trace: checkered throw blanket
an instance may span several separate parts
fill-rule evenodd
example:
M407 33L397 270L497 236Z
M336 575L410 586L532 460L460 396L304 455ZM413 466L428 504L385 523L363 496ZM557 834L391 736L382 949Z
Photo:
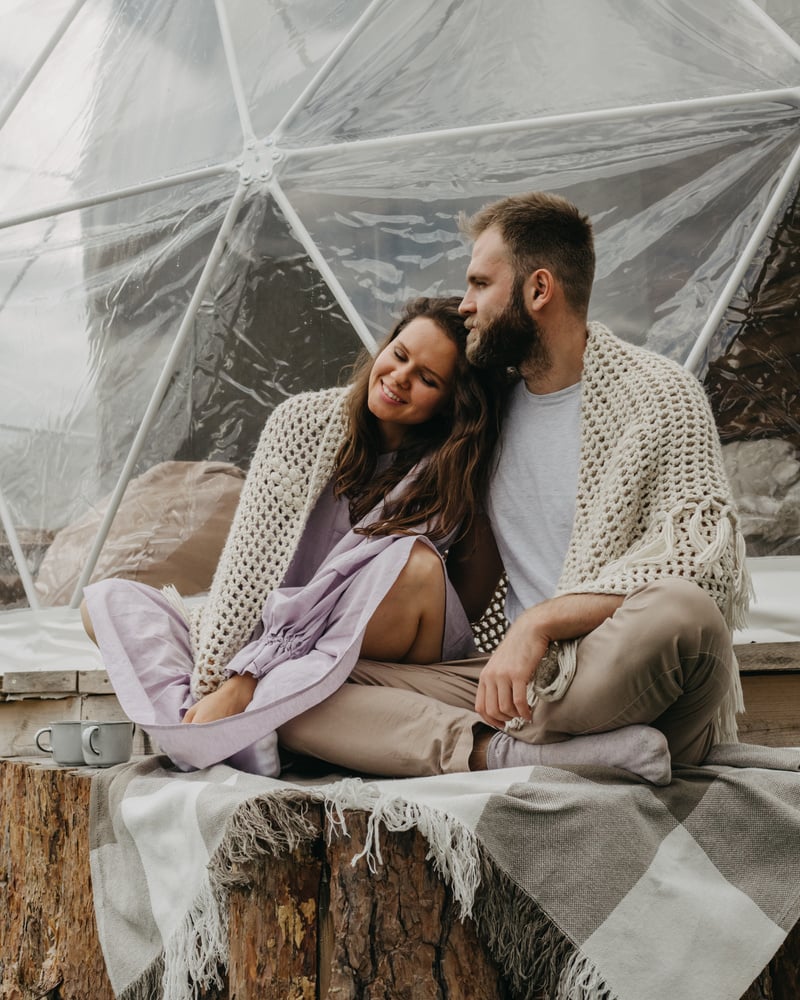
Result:
M673 783L663 788L642 784L618 770L599 768L525 768L414 779L372 781L347 778L318 785L302 785L240 773L221 764L189 775L170 770L165 757L147 758L101 772L93 779L91 811L91 866L98 928L114 992L126 1000L155 996L171 1000L190 1000L198 987L214 983L227 959L227 897L231 864L267 852L281 853L315 833L304 813L309 802L323 802L339 836L347 836L343 810L353 808L369 812L367 848L353 864L380 865L379 829L418 829L428 842L432 861L486 941L516 996L577 1000L737 1000L769 962L800 915L800 752L729 744L718 748L704 767L676 769Z

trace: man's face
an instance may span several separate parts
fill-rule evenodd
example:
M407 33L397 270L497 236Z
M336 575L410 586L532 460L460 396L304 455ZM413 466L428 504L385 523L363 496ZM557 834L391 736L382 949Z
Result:
M499 231L491 226L481 234L475 242L467 276L468 289L459 308L469 332L466 351L469 362L479 368L519 367L526 360L539 357L543 350L539 327L526 307L524 295L525 280L515 274Z

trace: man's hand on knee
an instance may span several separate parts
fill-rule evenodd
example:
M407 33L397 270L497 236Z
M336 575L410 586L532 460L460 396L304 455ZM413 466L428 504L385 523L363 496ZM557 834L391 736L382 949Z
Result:
M523 616L509 631L481 672L475 706L477 713L491 726L501 728L511 719L519 717L529 721L531 717L531 711L527 699L527 688L536 668L547 650L549 643L549 638L528 625Z

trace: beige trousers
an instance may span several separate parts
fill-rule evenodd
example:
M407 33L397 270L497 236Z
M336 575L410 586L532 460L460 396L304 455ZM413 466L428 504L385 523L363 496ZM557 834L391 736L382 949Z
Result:
M531 722L511 735L530 743L555 743L576 735L607 731L636 723L652 724L667 735L673 762L700 763L711 747L713 722L721 700L729 688L735 664L729 631L713 600L691 581L667 577L633 592L610 618L578 643L576 674L563 700L536 703ZM285 749L365 773L400 777L466 771L476 728L484 723L473 710L478 681L486 657L429 665L399 664L360 660L347 682L326 701L279 728L279 741Z

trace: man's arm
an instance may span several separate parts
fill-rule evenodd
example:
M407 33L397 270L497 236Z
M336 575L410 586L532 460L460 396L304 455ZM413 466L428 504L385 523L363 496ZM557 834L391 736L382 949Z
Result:
M489 604L502 574L503 568L488 519L484 514L476 516L469 532L449 550L446 565L448 575L470 621L474 622L481 618Z
M501 729L507 721L517 716L530 721L531 711L527 701L527 686L551 641L577 638L588 634L610 617L623 602L623 596L598 594L567 594L545 601L526 610L512 625L481 673L476 701L476 710L488 724Z

